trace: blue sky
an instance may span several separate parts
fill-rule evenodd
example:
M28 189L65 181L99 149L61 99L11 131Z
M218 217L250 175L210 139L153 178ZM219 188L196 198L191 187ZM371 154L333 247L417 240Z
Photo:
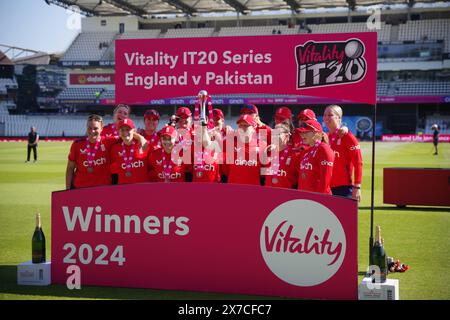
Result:
M79 31L75 22L78 15L68 12L64 8L54 5L47 5L44 0L0 0L0 44L3 44L52 53L65 51ZM0 47L0 50L4 51L4 47Z

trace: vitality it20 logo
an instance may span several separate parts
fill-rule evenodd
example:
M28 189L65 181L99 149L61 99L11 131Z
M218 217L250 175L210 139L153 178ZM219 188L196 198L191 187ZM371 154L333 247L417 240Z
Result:
M295 50L297 65L297 89L349 83L357 82L363 79L366 73L367 65L364 55L365 49L363 43L357 39L351 39L341 42L318 42L310 41L302 45L296 46Z

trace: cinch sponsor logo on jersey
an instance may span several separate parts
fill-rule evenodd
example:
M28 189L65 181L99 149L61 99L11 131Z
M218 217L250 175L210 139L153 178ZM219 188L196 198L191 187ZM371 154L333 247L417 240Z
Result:
M313 170L313 166L312 164L308 162L309 163L303 164L305 165L301 164L300 166L300 169L303 170Z
M351 146L350 149L352 151L356 150L360 150L360 148L361 150L360 145L355 145L357 146Z
M321 165L333 166L333 162L328 161L324 160L321 162Z
M98 166L106 164L106 159L103 157L98 159L92 161L92 162L94 166ZM90 166L89 165L87 160L83 162L83 166L86 167Z
M271 169L267 171L267 175L273 175L278 176L285 177L287 176L287 172L286 171L281 169L277 170L276 170Z
M340 157L340 153L338 151L334 151L334 154L336 158L339 158Z
M140 168L144 167L144 162L141 160L137 161L135 161L131 163L131 167L134 168ZM126 165L127 164L123 163L122 162L121 167L124 170L126 170Z
M200 169L207 171L215 171L215 167L214 165L208 164L203 165L203 167L200 165L194 164L194 170L198 170L198 169L202 170Z
M234 163L236 164L234 165L243 166L257 166L257 161L255 160L246 160L236 159Z
M169 175L169 179L173 180L181 178L181 173L177 172L176 173L172 173ZM165 179L165 174L161 172L157 174L160 179Z
M314 201L297 199L288 201L275 208L267 217L261 229L260 236L260 247L265 263L278 278L290 284L303 287L318 285L328 280L340 269L344 259L346 250L346 235L339 220L334 213L320 203ZM302 215L297 214L302 211Z

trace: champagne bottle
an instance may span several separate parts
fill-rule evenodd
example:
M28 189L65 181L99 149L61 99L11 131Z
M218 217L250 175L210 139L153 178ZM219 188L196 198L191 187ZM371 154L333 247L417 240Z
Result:
M46 260L46 253L45 238L41 225L41 217L39 213L37 213L36 216L36 226L32 239L32 263L44 263Z
M377 225L376 230L376 236L375 243L372 248L371 253L371 265L375 266L379 268L379 274L378 272L374 274L374 282L378 282L382 283L386 282L387 268L387 261L386 257L387 257L384 247L384 242L381 237L381 227Z

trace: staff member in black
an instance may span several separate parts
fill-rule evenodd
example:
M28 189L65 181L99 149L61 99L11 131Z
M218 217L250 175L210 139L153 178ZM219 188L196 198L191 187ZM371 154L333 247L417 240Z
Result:
M34 162L38 161L37 160L37 145L39 140L39 136L37 132L35 127L31 127L31 130L28 135L27 157L26 163L30 161L30 156L31 150L33 150Z
M433 131L433 143L435 150L435 151L434 155L438 155L438 148L437 148L439 140L439 128L437 124L433 124L431 128Z

